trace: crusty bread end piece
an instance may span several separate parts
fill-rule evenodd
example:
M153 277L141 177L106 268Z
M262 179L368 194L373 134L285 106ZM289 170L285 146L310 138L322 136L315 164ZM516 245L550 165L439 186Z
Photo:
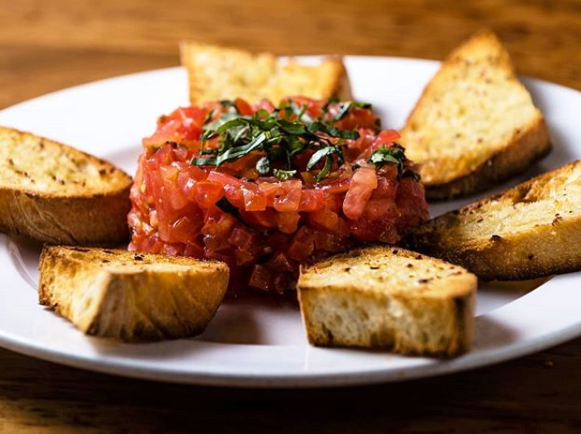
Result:
M190 258L130 252L124 250L54 246L44 246L40 262L39 302L71 321L77 328L87 334L129 341L140 341L170 339L193 336L203 332L219 306L225 294L230 273L226 264L214 261L205 262Z
M372 348L388 348L400 353L439 356L455 356L467 350L471 345L473 336L474 308L477 278L460 267L407 250L386 246L376 246L353 250L333 257L301 270L301 274L297 285L300 304L309 342L318 346L350 346Z
M285 97L299 95L319 99L325 99L335 95L342 100L351 100L351 94L346 70L340 58L328 58L313 66L304 65L292 59L287 62L281 61L270 53L255 54L244 50L191 42L183 42L180 46L182 64L188 71L190 91L190 103L196 104L208 101L241 98L251 102L266 98L277 104Z
M127 214L130 208L129 191L132 184L131 177L107 162L60 143L6 127L0 127L0 231L12 234L20 234L44 242L55 244L63 243L85 245L114 245L127 241L128 235Z
M515 280L530 279L555 274L581 270L581 161L576 161L551 172L545 173L513 188L502 194L487 198L431 220L413 231L411 242L422 251L463 266L485 280Z
M484 190L523 171L531 164L551 151L551 144L547 128L542 114L534 105L530 95L516 75L508 53L496 36L491 31L481 31L453 51L427 86L401 133L401 143L405 146L408 157L422 166L420 171L428 198L441 199L465 195Z

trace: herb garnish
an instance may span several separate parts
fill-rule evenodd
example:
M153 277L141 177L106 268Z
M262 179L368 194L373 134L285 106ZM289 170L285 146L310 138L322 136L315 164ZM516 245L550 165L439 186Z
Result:
M415 181L420 181L420 175L412 170L405 167L406 156L405 155L404 148L397 144L390 147L383 145L380 148L373 152L368 162L380 167L386 164L396 164L398 171L398 177L413 177Z
M341 148L337 146L330 145L320 149L313 154L307 164L306 169L309 171L318 163L325 157L325 163L323 169L316 175L316 180L319 181L325 177L329 172L332 166L332 160L331 156L336 153L339 166L343 161L343 156Z
M398 146L388 147L386 145L382 145L380 148L373 152L368 162L373 164L377 166L382 166L388 163L396 164L398 166L398 170L403 170L403 166L406 159L405 154L403 148Z
M274 169L273 172L274 176L278 179L282 181L284 181L290 179L295 175L297 171L295 170L290 170Z
M341 130L333 124L343 117L354 107L370 108L370 104L354 102L341 104L339 112L329 121L322 119L314 119L306 113L307 105L300 107L290 100L270 113L265 110L259 110L251 116L240 115L233 102L221 101L222 106L229 108L218 120L204 124L202 136L202 149L199 156L193 158L191 164L200 166L205 165L219 166L227 162L233 162L255 151L262 151L265 155L256 161L256 170L262 175L272 174L282 181L296 176L297 171L293 169L291 160L294 155L310 150L314 151L307 164L306 170L311 171L322 162L322 166L316 176L318 182L329 174L335 162L339 165L344 164L342 145L345 140L354 140L360 137L356 130ZM210 149L205 146L208 140L219 139L219 147ZM292 114L295 120L290 120Z

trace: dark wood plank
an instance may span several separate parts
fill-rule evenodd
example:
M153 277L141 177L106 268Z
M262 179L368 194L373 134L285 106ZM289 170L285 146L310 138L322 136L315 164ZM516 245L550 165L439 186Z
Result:
M463 432L481 433L488 432L514 433L518 432L567 433L581 429L581 373L578 367L581 339L539 354L493 367L437 378L365 387L318 390L250 390L210 388L164 384L113 377L59 366L0 350L0 433L35 432L108 433L175 432L204 429L214 432L290 433L299 431L339 433L412 432L416 433Z

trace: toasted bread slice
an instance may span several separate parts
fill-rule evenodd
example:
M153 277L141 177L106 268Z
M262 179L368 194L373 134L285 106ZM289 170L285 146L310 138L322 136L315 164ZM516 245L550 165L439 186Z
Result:
M193 336L202 332L214 315L225 294L229 276L227 264L214 261L203 262L192 258L178 257L94 248L52 246L44 248L41 256L40 269L39 301L69 320L80 330L91 335L120 339L126 341L160 340Z
M303 65L292 59L287 62L280 61L273 55L269 53L256 54L238 49L221 47L193 42L183 42L180 46L182 64L188 69L190 92L190 103L195 104L207 101L242 98L252 103L265 97L276 104L285 97L300 95L318 99L325 99L335 95L343 100L351 100L351 94L346 70L340 58L328 58L323 60L316 66Z
M581 161L576 161L554 171L543 174L511 189L502 194L471 204L457 211L448 213L434 219L413 231L412 242L419 250L463 266L485 280L520 280L573 271L581 270Z
M550 151L551 143L542 113L535 107L529 93L516 76L507 51L493 33L486 31L476 34L453 52L427 86L401 133L401 141L409 158L422 165L420 173L425 186L428 198L441 199L465 195L481 191L520 172Z
M386 246L377 246L353 250L333 257L302 270L298 283L298 295L309 342L318 346L351 346L373 348L390 348L399 353L441 356L455 356L465 351L472 345L475 295L477 287L477 278L460 267L407 250Z
M130 208L129 191L132 184L131 177L107 162L57 142L13 129L0 126L0 231L12 234L21 234L40 241L55 244L62 243L88 245L112 245L127 241L128 235L127 214Z

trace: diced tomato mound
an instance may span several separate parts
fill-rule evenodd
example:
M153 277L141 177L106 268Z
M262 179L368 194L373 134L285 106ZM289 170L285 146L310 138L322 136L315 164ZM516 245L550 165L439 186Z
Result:
M416 176L404 176L395 164L374 165L368 162L372 153L381 147L395 147L399 135L393 130L378 130L378 119L369 108L355 107L333 125L339 129L357 131L360 138L342 140L344 162L339 168L335 163L329 175L317 182L317 170L306 170L306 164L313 152L297 153L292 162L296 175L287 179L278 179L273 176L260 176L255 165L263 153L255 151L237 160L216 166L196 166L191 163L193 157L201 156L203 125L219 119L229 106L216 102L191 107L179 108L169 115L160 117L155 134L143 140L144 149L139 159L135 182L131 190L132 207L128 219L132 232L131 250L222 260L231 268L230 286L233 291L250 287L268 291L280 292L295 287L299 264L313 261L343 250L358 242L398 243L410 228L418 225L429 217L423 187ZM298 97L290 99L312 119L333 118L341 108L341 104ZM265 110L272 113L275 108L269 101L261 101L253 106L242 100L236 100L234 104L241 115L252 116L255 110ZM412 175L417 168L407 159L404 166ZM210 139L205 146L218 148L217 139Z

